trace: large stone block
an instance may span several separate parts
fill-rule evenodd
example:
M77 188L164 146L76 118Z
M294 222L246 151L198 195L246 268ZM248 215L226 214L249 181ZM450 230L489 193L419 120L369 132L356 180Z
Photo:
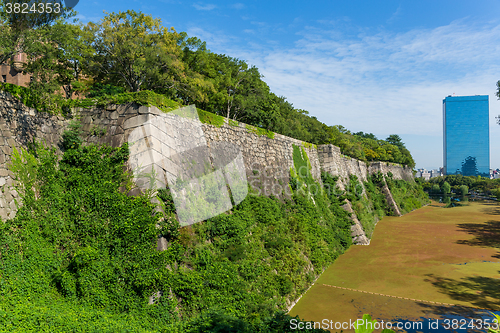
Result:
M151 106L149 109L149 113L151 114L158 115L162 115L166 113L164 112L156 107L157 106Z
M113 111L115 112L111 112L109 115L109 118L113 120L115 120L119 118L119 113L117 111Z
M127 105L120 105L118 106L116 111L117 111L119 115L123 115L127 111L128 107Z
M138 108L138 113L141 114L150 114L150 107L143 105Z
M120 134L121 135L114 135L111 140L111 146L114 147L120 147L125 141L124 135Z
M130 118L125 121L123 125L124 130L137 127L143 125L152 118L151 117L149 114L142 114Z

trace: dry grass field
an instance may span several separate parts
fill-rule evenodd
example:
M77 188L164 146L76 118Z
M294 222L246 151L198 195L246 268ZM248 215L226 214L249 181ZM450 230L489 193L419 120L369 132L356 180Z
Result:
M320 321L326 318L336 323L361 318L365 312L379 320L392 321L396 318L415 320L419 318L442 318L443 313L474 317L469 307L496 310L500 310L500 206L496 203L472 202L466 206L445 208L434 202L432 204L401 217L385 217L377 224L370 246L353 246L323 273L313 286L289 313L307 320Z

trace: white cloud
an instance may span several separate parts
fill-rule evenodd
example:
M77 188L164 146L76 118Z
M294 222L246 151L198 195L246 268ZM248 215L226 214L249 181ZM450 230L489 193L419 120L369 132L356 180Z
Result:
M434 121L430 125L424 116L440 115L441 100L449 94L490 94L494 91L497 73L500 68L496 63L496 57L500 52L500 26L484 27L470 27L458 21L449 25L430 30L415 30L402 34L383 32L371 35L360 35L355 38L340 38L337 31L322 31L316 28L305 29L293 49L265 53L240 50L234 50L240 58L248 59L259 68L273 91L285 96L298 107L306 109L328 124L340 123L347 127L352 127L377 126L380 132L400 132L418 134L429 132L434 135L440 131L440 125Z
M196 10L206 11L210 11L216 8L217 6L213 4L206 4L196 3L192 5Z
M391 16L387 21L388 24L390 24L394 22L401 17L402 11L402 9L401 4L400 4L397 9Z
M220 31L214 32L210 32L202 28L198 27L189 27L186 32L190 36L195 36L206 42L209 49L224 49L226 44L232 43L238 38L230 35L226 35ZM224 51L220 51L220 53L224 53L231 54Z
M246 8L246 6L242 3L234 3L236 4L232 4L231 7L234 9L240 10Z
M380 137L395 133L412 137L422 136L435 137L442 135L442 101L448 94L465 95L486 94L490 96L490 116L493 124L495 115L500 114L500 105L495 96L495 82L500 79L500 65L497 59L500 52L500 25L496 23L477 24L461 20L433 29L417 29L398 34L387 31L370 32L359 29L357 34L346 36L345 30L325 29L326 22L314 27L306 27L298 34L299 38L291 49L277 49L273 46L263 44L248 49L236 48L225 43L223 52L248 61L259 68L273 92L286 97L295 107L308 110L328 125L340 124L353 131L373 132ZM500 141L500 126L494 125L491 131L491 142ZM442 142L436 142L429 156L441 156ZM496 157L492 148L492 166L500 166L500 156ZM436 160L424 166L440 166L442 161ZM410 145L419 146L417 140Z

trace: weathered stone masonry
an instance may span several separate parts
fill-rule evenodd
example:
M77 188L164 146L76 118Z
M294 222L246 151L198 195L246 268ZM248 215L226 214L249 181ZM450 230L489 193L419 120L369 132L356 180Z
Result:
M329 173L334 176L338 176L337 186L343 191L348 182L351 175L355 175L358 179L363 187L363 194L366 195L366 190L364 189L363 182L367 181L367 176L376 173L380 171L384 175L391 171L394 179L403 179L409 181L413 180L412 168L410 168L383 162L373 162L368 165L364 162L341 154L340 148L332 145L322 145L317 148L322 170ZM354 244L369 245L369 240L366 236L361 224L353 210L351 203L347 201L343 208L347 211L351 213L351 218L354 223L351 229ZM398 208L386 183L381 190L385 196L388 203L397 216L401 215Z
M286 197L290 195L289 184L290 170L293 166L293 146L297 145L305 149L311 164L311 171L314 178L321 183L321 170L339 176L338 186L343 190L350 175L356 175L361 182L366 181L368 175L379 171L383 173L392 172L395 179L413 180L411 169L379 162L368 164L342 155L338 147L331 145L316 146L278 134L271 138L264 135L258 135L244 124L230 124L226 123L219 127L203 124L202 128L208 146L214 145L218 142L228 142L238 146L242 153L248 181L256 193L264 195L273 195L277 197ZM42 113L25 106L7 93L0 91L0 214L3 219L15 217L16 209L14 200L19 197L13 186L12 174L6 165L11 161L12 148L26 147L35 140L41 141L60 150L61 135L71 119ZM151 117L159 116L163 112L155 107L139 106L133 103L126 105L110 105L105 108L81 109L73 109L73 116L81 120L85 143L106 144L116 147L126 143L131 132ZM365 244L369 243L357 218L353 215L354 224L351 231L356 244ZM349 202L344 208L352 212Z
M19 198L17 191L13 188L14 182L13 183L12 172L7 168L11 161L11 155L14 148L19 150L22 147L26 148L32 143L35 137L48 145L57 147L60 143L60 137L64 128L67 124L67 120L62 117L54 116L44 113L37 112L35 109L29 108L24 105L16 99L12 98L10 94L0 91L0 192L0 216L2 219L13 218L17 210L15 200Z

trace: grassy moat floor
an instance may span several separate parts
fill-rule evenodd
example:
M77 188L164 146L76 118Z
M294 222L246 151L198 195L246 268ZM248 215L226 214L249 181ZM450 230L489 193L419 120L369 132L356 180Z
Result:
M364 313L371 314L374 319L395 322L396 318L413 321L423 318L446 318L442 315L456 315L460 318L473 318L470 307L500 311L500 204L491 202L471 202L465 206L446 208L434 201L432 204L401 217L385 217L377 224L370 246L353 246L324 272L311 288L290 312L293 316L298 315L305 320L320 321L327 319L337 323L362 318Z

